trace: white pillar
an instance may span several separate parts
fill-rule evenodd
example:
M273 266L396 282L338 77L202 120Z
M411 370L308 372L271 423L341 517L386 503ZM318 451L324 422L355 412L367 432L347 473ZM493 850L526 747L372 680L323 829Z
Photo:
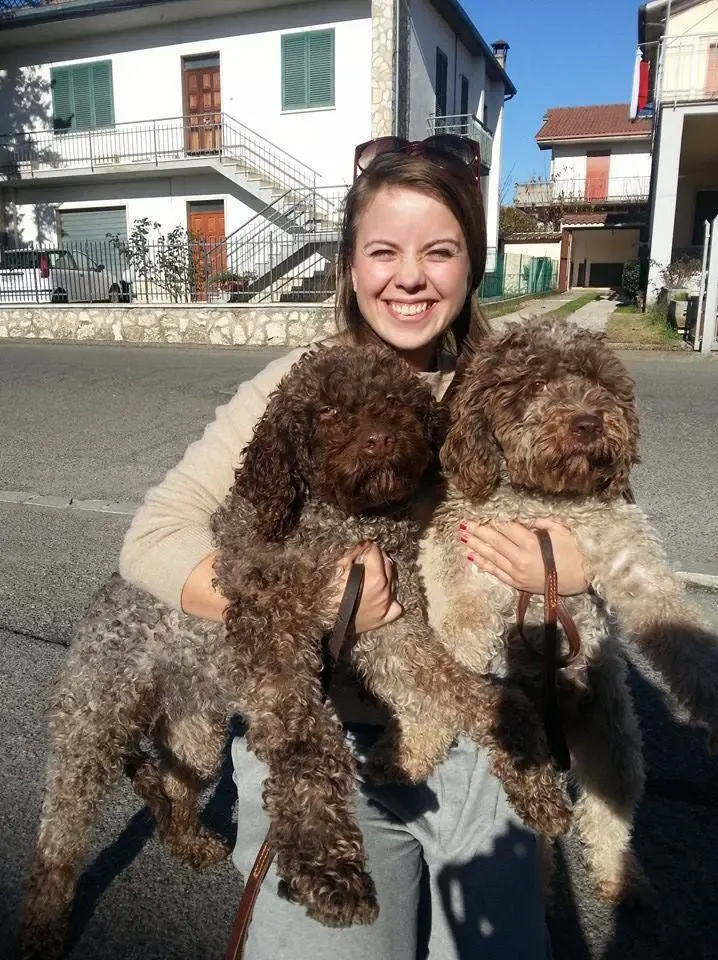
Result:
M651 228L650 255L651 264L649 274L647 297L648 302L655 302L661 286L660 273L662 268L671 263L672 255L677 195L684 119L682 111L665 107L661 113L658 149L658 165L656 179Z
M498 248L499 230L500 196L502 165L502 152L504 117L505 107L503 101L499 109L492 147L491 168L488 180L488 189L485 203L487 226L487 248L496 250Z
M706 354L711 352L716 338L716 322L718 315L718 215L714 220L712 226L712 237L710 258L708 262L708 270L705 305L701 347L701 352Z

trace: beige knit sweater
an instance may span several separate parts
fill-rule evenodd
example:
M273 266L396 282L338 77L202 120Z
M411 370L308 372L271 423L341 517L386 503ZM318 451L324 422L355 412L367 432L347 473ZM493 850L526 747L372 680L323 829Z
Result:
M207 426L201 438L190 445L179 464L171 470L158 485L149 490L128 531L120 555L120 572L127 579L178 609L184 583L197 564L214 550L209 523L211 514L228 494L243 449L252 437L253 428L264 412L269 395L289 368L304 354L306 348L300 348L271 363L252 380L242 384L230 402L217 408L215 420ZM424 374L438 400L443 396L453 376L449 368L441 372ZM432 597L430 569L431 557L424 557L424 565L430 609L439 604L440 597Z

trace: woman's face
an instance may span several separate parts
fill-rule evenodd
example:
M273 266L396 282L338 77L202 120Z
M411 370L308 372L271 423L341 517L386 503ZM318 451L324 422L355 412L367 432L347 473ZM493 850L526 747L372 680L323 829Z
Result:
M470 260L461 226L449 208L435 198L407 188L387 188L379 191L360 217L357 226L356 245L351 270L353 286L361 314L378 336L397 350L411 363L420 369L426 369L430 363L440 336L453 322L463 307L470 289Z

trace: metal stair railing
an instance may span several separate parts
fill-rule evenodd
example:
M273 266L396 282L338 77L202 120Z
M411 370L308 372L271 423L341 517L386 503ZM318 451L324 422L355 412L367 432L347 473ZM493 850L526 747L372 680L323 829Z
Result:
M282 191L315 189L321 178L316 171L260 134L225 113L215 112L200 115L117 123L112 126L85 130L49 128L11 132L0 135L0 175L31 178L42 171L82 169L98 172L111 166L148 163L157 166L166 162L211 158L255 172L270 186Z
M335 248L340 234L343 201L348 187L318 188L309 191L288 191L224 239L210 246L205 245L202 253L203 263L204 288L209 299L219 295L218 286L232 286L240 301L255 301L273 298L272 292L277 282L288 273L301 273L303 261L324 250Z

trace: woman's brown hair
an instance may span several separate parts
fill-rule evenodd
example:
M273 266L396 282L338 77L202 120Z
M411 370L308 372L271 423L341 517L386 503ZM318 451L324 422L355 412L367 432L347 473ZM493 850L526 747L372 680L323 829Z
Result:
M336 319L339 329L346 329L358 340L372 339L376 337L360 313L352 283L351 267L355 251L358 220L363 212L381 190L396 188L410 189L430 196L446 206L456 218L461 227L466 243L471 266L470 291L441 348L450 350L458 356L465 350L471 352L489 329L481 310L476 292L484 274L487 249L485 214L479 185L468 169L464 170L459 164L447 163L419 154L379 154L354 182L345 200L340 248L337 261Z

